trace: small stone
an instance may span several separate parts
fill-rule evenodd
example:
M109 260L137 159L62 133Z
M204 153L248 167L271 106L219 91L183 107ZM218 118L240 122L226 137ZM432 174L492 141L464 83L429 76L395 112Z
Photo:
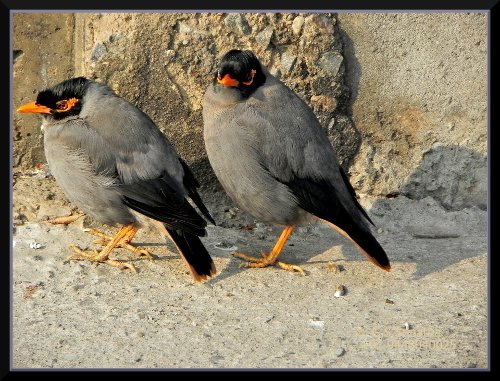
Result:
M210 357L210 361L216 363L221 361L225 359L226 358L218 353L216 353Z
M102 43L101 42L97 42L94 46L93 50L92 51L91 58L93 61L97 61L107 54L107 50L106 46Z
M284 52L281 57L281 65L285 71L285 73L289 73L292 70L295 63L297 59L297 57L288 53Z
M122 35L121 34L113 33L109 35L108 40L108 41L112 43L121 39L122 37Z
M266 27L264 30L257 34L256 39L256 40L261 47L262 49L266 49L268 46L271 40L272 36L274 32L274 28L272 27Z
M183 22L178 22L178 29L179 33L187 33L185 34L193 33L194 29L190 26L187 24Z
M43 245L40 243L33 241L31 242L30 242L29 246L30 248L35 250L43 248Z
M325 15L319 14L314 14L309 16L304 20L313 35L331 33L329 34L334 34L334 21Z
M213 246L216 248L225 251L236 251L238 248L230 242L226 241L222 241L217 243Z
M335 52L327 52L323 54L319 61L319 66L328 73L333 76L337 75L341 65L343 61L343 57L339 53Z
M170 62L175 55L175 51L171 49L165 51L165 60L166 62Z
M339 265L335 263L331 262L329 262L327 266L327 271L330 272L334 273L336 274L341 272L344 271L344 267L343 265Z
M235 218L237 214L237 210L234 208L230 208L226 210L225 216L228 218L233 219Z
M303 16L296 16L292 23L292 30L295 35L299 35L302 29L305 19Z
M333 129L334 126L335 128L335 118L333 118L329 121L331 122L328 122L328 126L327 128L328 132L332 131Z
M472 362L469 362L466 367L467 368L477 368L477 364Z
M337 101L335 98L323 95L313 95L311 98L311 103L320 107L323 111L327 111L330 112L335 110L337 106Z
M336 288L336 290L334 294L335 297L338 298L344 295L346 291L344 286L342 285L337 285Z
M233 32L239 34L248 34L252 31L246 19L242 14L238 13L231 13L225 18L224 22L227 28Z
M145 333L141 331L137 331L133 333L132 336L139 338L143 338L145 335Z
M336 354L335 352L336 357L340 357L344 355L346 351L345 350L343 347L340 347L336 352Z
M273 315L266 317L264 320L265 323L268 323L276 317Z
M309 319L308 325L313 328L318 329L323 329L325 325L325 321L319 320L318 318L314 318L310 320Z

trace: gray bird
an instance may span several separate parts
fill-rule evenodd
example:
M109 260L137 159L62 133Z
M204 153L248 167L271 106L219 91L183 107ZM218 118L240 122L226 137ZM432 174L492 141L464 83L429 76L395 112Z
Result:
M351 239L371 262L385 270L390 271L390 262L385 252L371 232L368 222L373 223L356 198L355 192L338 161L326 134L311 109L288 87L270 74L251 51L231 50L222 57L217 74L205 93L203 105L204 136L207 154L211 165L222 186L235 203L248 213L261 221L286 226L271 252L258 259L238 252L232 254L248 261L245 265L249 267L265 267L273 264L287 270L303 272L300 267L277 261L279 254L296 225L307 223L316 218L326 221L341 234Z
M108 259L110 252L116 247L124 247L140 255L150 256L146 250L141 250L130 243L137 231L147 220L152 221L161 232L172 239L191 272L194 279L200 281L216 273L215 265L199 237L206 234L206 222L191 205L186 197L190 198L209 221L215 223L196 190L200 186L187 164L178 156L170 143L148 116L132 104L115 94L108 86L80 77L67 80L38 93L36 100L19 108L17 112L41 114L43 118L44 144L46 158L53 176L69 200L90 216L104 224L123 226L113 238L95 230L89 230L93 234L105 238L101 243L105 246L100 252L88 253L72 245L77 255L72 259L87 259L125 268L135 269L130 263Z

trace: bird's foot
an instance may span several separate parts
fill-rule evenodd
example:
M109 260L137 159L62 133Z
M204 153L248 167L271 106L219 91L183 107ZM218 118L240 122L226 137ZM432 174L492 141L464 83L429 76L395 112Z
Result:
M101 252L96 251L98 250L93 249L93 253L89 253L81 249L75 245L70 245L70 248L77 252L65 259L68 260L86 260L104 263L106 263L112 266L117 267L122 270L127 268L131 270L137 274L137 269L131 264L124 261L116 260L109 259L107 254L103 256Z
M132 252L138 256L146 256L148 260L154 260L154 256L144 249L140 249L129 242L130 241L125 237L119 241L115 246L118 247L124 248ZM108 245L111 240L113 240L113 237L97 230L92 228L88 228L83 230L90 234L101 237L101 239L94 240L94 243L104 246Z
M242 259L246 261L239 266L242 267L263 268L273 265L277 266L284 270L294 272L298 272L302 275L306 275L303 269L299 266L290 264L276 260L276 258L269 254L267 255L263 252L261 253L262 257L261 258L253 257L243 253L238 252L234 252L230 254L238 258Z

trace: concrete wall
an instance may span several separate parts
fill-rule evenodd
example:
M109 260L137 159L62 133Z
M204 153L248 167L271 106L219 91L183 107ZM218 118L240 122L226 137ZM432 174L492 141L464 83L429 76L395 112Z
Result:
M20 105L35 99L38 91L57 81L65 79L72 76L74 72L73 47L74 25L74 18L73 14L19 13L14 15L13 30L13 55L14 59L13 68L14 79L13 83L14 109ZM14 165L27 168L45 160L43 149L43 139L39 127L39 117L35 115L22 115L14 113Z
M83 75L109 84L117 93L131 101L148 113L193 168L202 183L213 189L218 189L205 155L202 136L201 101L217 59L230 48L251 48L269 68L311 105L328 133L343 165L349 171L354 186L360 192L383 196L403 193L416 199L431 195L448 208L457 209L472 205L484 207L486 202L486 101L486 16L482 14L257 14L143 13L43 14L14 14L14 107L33 99L38 90L72 76ZM34 116L14 115L14 150L16 170L24 170L44 160L38 119Z
M338 25L343 32L344 55L347 66L347 83L352 92L352 115L354 123L362 137L362 143L354 164L350 169L353 183L363 192L379 194L402 193L415 198L433 196L447 208L456 209L471 205L486 206L487 176L487 22L485 14L340 14Z

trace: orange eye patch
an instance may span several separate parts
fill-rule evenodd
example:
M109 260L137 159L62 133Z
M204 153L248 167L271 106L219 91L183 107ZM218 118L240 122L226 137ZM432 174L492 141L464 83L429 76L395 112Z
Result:
M67 100L63 100L59 101L56 103L57 109L53 110L56 112L66 112L70 110L78 103L78 99L74 98L71 98Z

